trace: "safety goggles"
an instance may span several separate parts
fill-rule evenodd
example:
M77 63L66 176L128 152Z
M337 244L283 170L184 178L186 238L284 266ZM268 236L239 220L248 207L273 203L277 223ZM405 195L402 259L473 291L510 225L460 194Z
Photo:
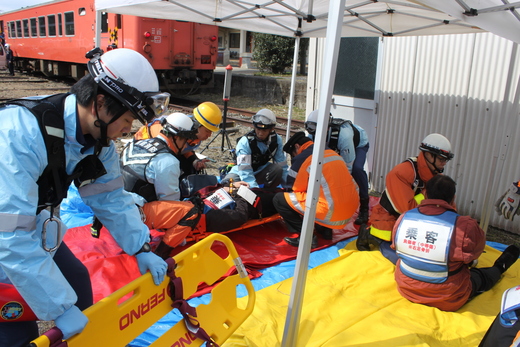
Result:
M317 123L315 122L308 121L304 123L305 130L309 133L313 134L314 133L315 133L317 127Z
M253 124L256 128L265 129L270 129L274 128L275 124L271 123L271 120L267 117L261 114L256 114L252 116L252 120Z

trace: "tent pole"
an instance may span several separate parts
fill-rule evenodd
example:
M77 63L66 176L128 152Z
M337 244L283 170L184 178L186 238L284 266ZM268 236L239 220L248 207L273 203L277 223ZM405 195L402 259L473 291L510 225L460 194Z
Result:
M101 43L101 27L102 23L101 22L102 16L102 12L101 10L97 10L96 12L95 27L95 47L100 47Z
M300 43L300 36L295 37L295 43L293 60L293 64L290 89L289 105L288 112L287 121L286 138L286 142L290 138L290 134L292 115L294 101L295 93L295 83L297 72L298 59L298 55Z
M506 86L504 93L504 101L502 105L502 112L505 116L505 121L507 125L502 132L500 137L498 131L499 127L497 127L496 141L494 147L494 156L492 160L489 181L490 183L486 191L483 206L481 212L481 216L480 227L487 233L490 217L493 210L495 201L491 199L493 194L497 192L501 192L508 187L498 187L502 175L509 143L510 133L518 114L518 106L520 95L520 75L516 89L512 109L509 101L509 97L511 93L512 79L514 70L516 63L518 51L518 43L513 43L513 47L511 53L511 57ZM502 163L498 165L499 159Z
M311 245L313 233L317 201L319 196L325 145L325 141L332 96L334 78L322 79L320 91L317 128L311 164L312 169L310 173L305 210L294 274L282 342L282 346L287 347L298 346L298 333L301 314ZM326 52L330 52L324 57L323 76L335 76L337 65L342 23L345 6L345 0L331 0L329 6L329 14L336 14L329 17L326 38Z

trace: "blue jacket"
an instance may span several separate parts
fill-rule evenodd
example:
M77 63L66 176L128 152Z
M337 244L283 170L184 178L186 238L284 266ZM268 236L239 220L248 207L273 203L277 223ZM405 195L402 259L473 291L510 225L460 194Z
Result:
M368 143L368 136L365 130L359 126L355 124L352 125L359 131L360 137L359 143L357 147L354 146L354 132L352 128L349 123L345 122L340 128L336 150L344 160L347 165L349 172L352 172L352 165L356 158L355 148L365 147ZM327 139L327 146L330 139L330 128ZM314 135L309 134L308 138L311 138L314 142Z
M40 320L52 320L61 315L77 301L76 295L52 259L53 254L46 252L41 246L41 231L43 223L50 213L44 210L37 216L38 188L37 181L47 165L47 151L36 118L27 109L17 106L9 106L0 110L0 191L4 192L0 195L0 283L13 283ZM99 157L108 173L79 189L80 194L85 202L108 229L125 252L134 255L149 238L149 230L141 221L139 212L130 194L124 191L118 156L113 142L109 147L103 148ZM93 153L94 148L90 147L82 153L84 140L77 122L76 99L73 94L66 98L64 113L66 166L67 173L71 174L80 160ZM55 246L55 223L49 223L47 234L48 246ZM64 226L62 234L67 230Z
M252 151L247 136L243 136L236 145L237 163L229 172L239 175L241 180L249 183L251 188L259 188L254 175L263 170L269 163L259 166L254 172L252 165ZM273 159L274 163L279 163L283 168L283 174L282 181L284 185L287 180L288 167L285 155L283 151L283 143L280 135L276 135L277 142L278 146ZM261 153L265 153L269 147L269 143L258 141L254 138Z

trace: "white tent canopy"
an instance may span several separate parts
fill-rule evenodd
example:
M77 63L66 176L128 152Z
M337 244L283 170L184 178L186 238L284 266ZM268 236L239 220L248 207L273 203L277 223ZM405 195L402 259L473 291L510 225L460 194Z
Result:
M283 346L296 346L300 316L310 248L325 145L325 134L331 103L334 80L330 76L335 76L340 37L435 35L489 31L520 44L520 23L516 7L520 7L520 2L511 3L507 0L378 0L273 0L262 2L247 0L95 0L96 10L147 17L190 21L250 31L297 37L326 37L324 67L319 99L317 133L311 166L315 170L311 172L301 240L283 339Z
M478 31L480 27L512 40L518 39L520 35L520 24L519 20L511 21L513 13L505 9L490 11L498 6L505 6L501 0L445 1L439 0L401 1L380 1L346 0L341 21L341 37L347 37L422 35L463 33ZM238 29L288 36L325 37L329 14L329 0L278 0L259 2L248 0L199 0L195 1L181 0L96 0L96 10L156 18L187 20L200 23L211 24Z

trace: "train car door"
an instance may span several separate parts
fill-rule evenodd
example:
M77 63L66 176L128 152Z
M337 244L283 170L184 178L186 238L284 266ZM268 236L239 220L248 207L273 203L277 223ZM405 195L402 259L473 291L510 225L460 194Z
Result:
M0 44L0 70L6 70L7 68L7 64L6 53L5 48L3 44Z
M172 23L170 47L171 47L171 66L180 67L185 67L187 68L193 66L195 57L194 56L194 47L193 49L194 41L194 23L179 21L172 21Z

